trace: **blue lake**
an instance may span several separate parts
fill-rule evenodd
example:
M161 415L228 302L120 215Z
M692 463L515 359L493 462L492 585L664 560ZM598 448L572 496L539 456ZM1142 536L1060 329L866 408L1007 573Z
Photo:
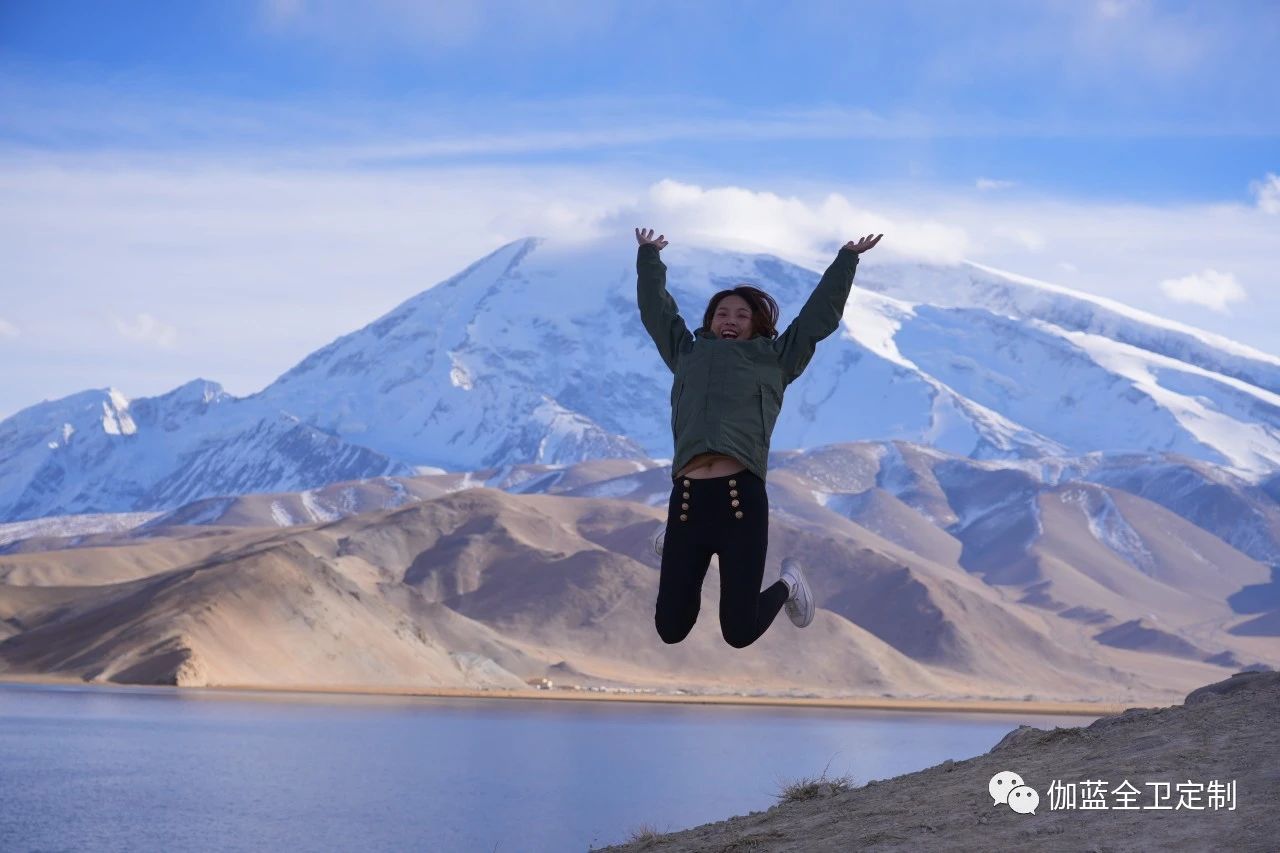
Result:
M1021 722L1043 728L1086 725L1089 717L1011 716L566 701L275 694L113 686L59 686L0 683L0 851L358 850L363 851L582 851L626 840L642 824L669 831L769 808L780 783L805 776L850 774L858 784L985 752Z

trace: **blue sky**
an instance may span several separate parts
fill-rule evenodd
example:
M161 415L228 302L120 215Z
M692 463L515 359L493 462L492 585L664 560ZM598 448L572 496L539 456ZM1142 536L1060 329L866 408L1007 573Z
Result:
M617 234L626 255L632 218L673 232L668 237L758 245L816 266L838 237L885 230L880 256L948 262L968 259L1104 296L1277 353L1280 306L1280 63L1280 4L1273 2L789 3L682 3L217 2L166 3L6 1L0 9L0 251L7 259L0 313L0 418L47 398L110 384L129 396L154 395L199 375L222 382L232 394L250 394L336 336L358 327L509 239L530 234Z

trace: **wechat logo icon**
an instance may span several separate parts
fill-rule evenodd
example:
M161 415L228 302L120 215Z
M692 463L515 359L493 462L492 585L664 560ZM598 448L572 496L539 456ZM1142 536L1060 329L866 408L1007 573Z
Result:
M1035 789L1027 785L1019 774L1009 771L1001 771L993 776L989 782L988 790L993 799L993 805L1006 804L1017 813L1024 814L1034 814L1039 804L1039 795Z

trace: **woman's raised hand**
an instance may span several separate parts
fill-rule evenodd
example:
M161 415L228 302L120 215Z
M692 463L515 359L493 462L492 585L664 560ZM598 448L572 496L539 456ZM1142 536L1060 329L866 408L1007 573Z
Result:
M660 250L666 247L669 242L664 239L664 235L659 235L655 240L653 228L646 230L637 227L635 230L637 241L639 245L653 244Z
M875 235L874 240L870 234L856 242L852 241L847 242L843 248L852 250L856 253L860 254L869 250L877 244L884 234Z

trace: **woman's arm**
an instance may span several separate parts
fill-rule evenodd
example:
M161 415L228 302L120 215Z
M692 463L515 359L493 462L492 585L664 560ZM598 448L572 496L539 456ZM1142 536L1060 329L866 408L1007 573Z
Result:
M874 247L883 235L868 235L857 242L849 241L842 248L795 319L773 345L783 371L784 385L789 384L801 374L813 356L817 344L838 329L852 284L860 254Z
M659 251L668 244L662 234L653 239L653 230L643 231L637 227L636 237L639 244L637 258L637 300L643 325L657 346L661 356L670 369L675 372L681 346L691 337L685 322L678 312L678 306L665 287L666 266L659 257Z

